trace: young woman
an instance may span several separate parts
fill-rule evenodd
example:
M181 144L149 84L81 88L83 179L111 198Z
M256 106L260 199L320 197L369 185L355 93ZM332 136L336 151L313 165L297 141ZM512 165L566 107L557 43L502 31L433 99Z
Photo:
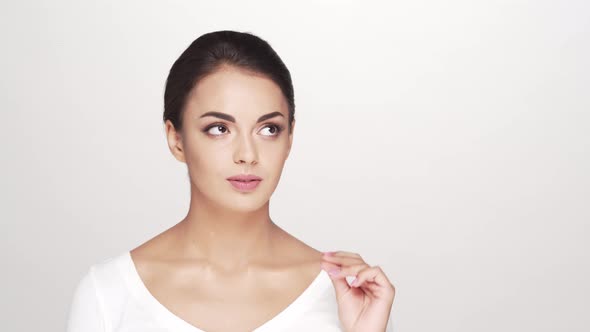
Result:
M92 265L76 289L68 320L68 332L119 331L133 332L158 331L192 332L237 331L344 331L377 332L390 331L389 316L394 297L394 287L378 266L369 266L358 254L342 251L322 253L300 241L275 224L269 215L269 200L277 185L292 144L295 122L294 92L289 71L268 43L253 34L230 31L217 31L200 36L185 50L172 66L166 83L164 119L168 145L174 157L187 165L191 191L190 208L185 218L167 230L134 249ZM347 276L355 276L356 280L349 285Z

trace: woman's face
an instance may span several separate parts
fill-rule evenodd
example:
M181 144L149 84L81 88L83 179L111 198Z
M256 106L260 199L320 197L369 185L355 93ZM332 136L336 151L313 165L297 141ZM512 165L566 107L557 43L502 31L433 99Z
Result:
M283 167L291 148L293 130L289 135L288 124L288 104L279 87L271 79L232 67L225 66L200 80L189 95L183 117L183 126L181 135L175 131L170 121L165 122L169 147L177 159L187 164L192 187L198 199L203 199L228 209L239 211L254 211L266 204L278 184ZM235 188L227 178L238 175L255 175L262 179L254 190L246 191Z

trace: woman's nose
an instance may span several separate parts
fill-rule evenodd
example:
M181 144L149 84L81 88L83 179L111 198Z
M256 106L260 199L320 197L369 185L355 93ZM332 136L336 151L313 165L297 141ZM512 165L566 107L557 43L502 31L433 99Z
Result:
M237 163L247 163L249 164L257 162L258 157L255 144L251 137L242 137L237 143L236 149L234 155L234 161Z

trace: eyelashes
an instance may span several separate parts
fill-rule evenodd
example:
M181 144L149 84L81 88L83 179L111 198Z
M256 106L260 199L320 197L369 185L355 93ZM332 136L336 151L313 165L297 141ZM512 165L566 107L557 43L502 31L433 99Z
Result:
M208 126L204 129L202 131L206 134L210 136L220 136L224 133L228 131L228 130L225 124L221 123L215 123ZM279 124L269 123L264 126L263 129L266 128L274 128L274 132L270 135L265 135L263 136L275 137L279 136L282 132L284 130L284 126ZM224 128L223 133L221 134L211 134L209 131L214 128Z

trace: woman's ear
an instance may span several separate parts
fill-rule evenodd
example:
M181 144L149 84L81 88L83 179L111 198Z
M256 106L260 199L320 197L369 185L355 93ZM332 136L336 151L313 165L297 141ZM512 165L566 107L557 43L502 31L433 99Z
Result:
M182 144L182 137L180 133L176 131L173 124L170 120L166 120L165 125L165 129L167 141L170 150L174 157L181 162L186 163L186 161Z

